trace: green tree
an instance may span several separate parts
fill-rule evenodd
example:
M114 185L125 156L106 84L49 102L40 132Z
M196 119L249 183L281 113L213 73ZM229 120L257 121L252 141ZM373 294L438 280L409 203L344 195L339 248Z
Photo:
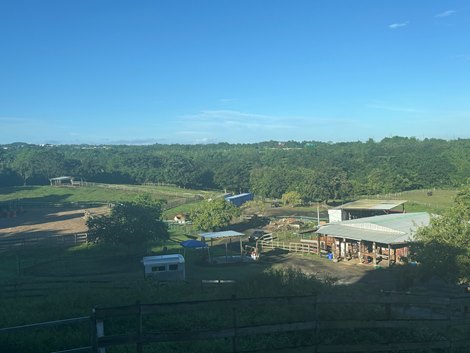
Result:
M199 230L208 231L212 231L220 229L229 225L232 219L240 215L240 209L222 199L217 199L204 202L201 203L200 206L194 209L190 216L194 226Z
M150 241L161 240L166 240L169 236L167 225L162 220L162 201L155 201L148 195L144 194L137 197L135 201L117 204L112 209L110 215L107 215L90 218L87 222L90 238L99 243L115 245L122 245L131 248L139 248L146 247Z
M34 157L35 154L33 150L25 148L18 153L12 163L12 169L21 176L24 185L26 185L28 180L32 177L35 172L35 168Z
M455 205L449 210L441 216L432 218L430 225L419 229L416 235L416 242L412 245L413 254L412 258L419 262L421 265L422 274L426 277L434 275L451 282L462 281L470 281L470 182L466 187L459 192L455 200Z
M302 199L300 194L296 191L289 191L291 192L284 193L281 198L284 204L287 205L294 207L299 205L302 204Z
M250 214L257 214L259 215L264 213L266 209L266 207L265 203L261 200L252 200L244 203L240 208L240 209L246 213Z

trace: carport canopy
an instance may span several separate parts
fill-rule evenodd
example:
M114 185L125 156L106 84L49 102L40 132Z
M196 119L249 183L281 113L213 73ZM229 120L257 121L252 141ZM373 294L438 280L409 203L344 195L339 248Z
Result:
M245 234L234 231L229 230L229 231L210 232L206 233L201 233L200 235L202 240L217 239L223 238L238 237L242 236Z
M226 238L226 239L235 237L239 237L240 247L240 256L244 255L243 254L242 240L241 237L245 234L235 231L229 230L227 231L211 232L205 233L201 233L200 235L203 242L207 240L211 240L211 242L215 239L221 239ZM227 242L225 242L225 255L227 258Z

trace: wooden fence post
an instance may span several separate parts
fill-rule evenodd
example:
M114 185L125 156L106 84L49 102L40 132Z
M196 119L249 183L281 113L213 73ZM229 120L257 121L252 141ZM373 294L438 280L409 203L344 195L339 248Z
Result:
M232 352L235 353L237 352L237 313L236 296L237 295L233 294L231 300L232 298L232 314L233 324L234 334L232 338Z
M377 243L373 242L373 265L376 266L377 264L377 249L376 244Z
M453 334L452 315L452 309L453 311L452 301L450 297L449 300L447 307L447 314L448 324L446 328L446 338L448 342L449 346L447 351L450 353L454 352L453 347Z
M315 353L318 351L319 343L320 345L319 338L319 322L318 303L318 294L316 294L314 298L314 322L315 320L314 327L314 351Z
M96 328L96 321L95 308L93 308L92 311L92 313L90 317L90 328L89 326L90 332L90 345L92 349L92 352L97 352L97 348L96 331L95 326Z
M138 302L137 300L136 305L138 308L138 325L137 340L136 349L137 353L142 353L143 351L142 337L143 333L142 313L142 306L139 300Z
M101 319L97 319L96 316L96 310L97 309L93 308L92 313L92 348L93 352L98 353L106 353L106 349L103 347L99 347L98 343L98 339L102 337L104 337L104 321Z

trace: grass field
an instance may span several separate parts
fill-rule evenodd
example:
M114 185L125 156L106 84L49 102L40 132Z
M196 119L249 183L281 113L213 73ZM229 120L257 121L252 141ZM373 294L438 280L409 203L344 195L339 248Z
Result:
M93 184L93 186L75 187L28 186L20 187L16 187L0 188L0 202L16 202L16 200L29 204L66 203L91 203L95 202L104 203L109 203L127 201L133 200L138 194L147 193L151 195L156 199L162 199L167 201L167 209L173 208L188 203L197 203L197 201L217 195L217 192L211 191L194 190L175 187L164 186L132 185Z
M419 212L424 211L438 214L451 207L458 190L454 189L424 189L422 190L415 190L389 194L369 196L368 198L392 199L409 200L405 205L406 212ZM428 192L432 192L432 195L428 196Z
M125 249L91 245L82 245L69 248L45 248L37 249L26 247L13 251L3 253L0 259L0 328L28 322L43 321L89 314L92 307L97 305L108 306L129 304L138 299L148 302L156 302L207 297L206 288L201 287L201 279L229 279L239 282L261 273L272 265L264 263L242 263L226 265L212 265L203 261L204 251L189 249L185 251L186 269L188 284L179 288L177 292L156 287L155 281L144 279L141 258L147 253ZM165 253L184 253L178 242L190 239L181 231L173 231L170 241L151 247L151 254L163 254L163 246L167 249ZM211 257L225 255L224 243L220 242L211 248ZM235 242L229 246L229 254L239 254L239 243ZM213 295L220 295L219 291L215 290ZM53 303L58 304L51 308L47 307Z

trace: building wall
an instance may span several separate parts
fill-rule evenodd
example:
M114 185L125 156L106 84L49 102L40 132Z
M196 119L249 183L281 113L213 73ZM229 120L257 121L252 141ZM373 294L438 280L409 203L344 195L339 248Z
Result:
M163 281L185 281L185 263L172 263L170 264L152 264L146 265L144 270L145 272L145 277L151 277ZM177 266L177 270L170 270L170 266ZM157 271L152 268L162 268Z
M328 212L329 218L329 222L332 223L336 222L340 222L344 220L343 217L344 212L340 209L329 209Z

